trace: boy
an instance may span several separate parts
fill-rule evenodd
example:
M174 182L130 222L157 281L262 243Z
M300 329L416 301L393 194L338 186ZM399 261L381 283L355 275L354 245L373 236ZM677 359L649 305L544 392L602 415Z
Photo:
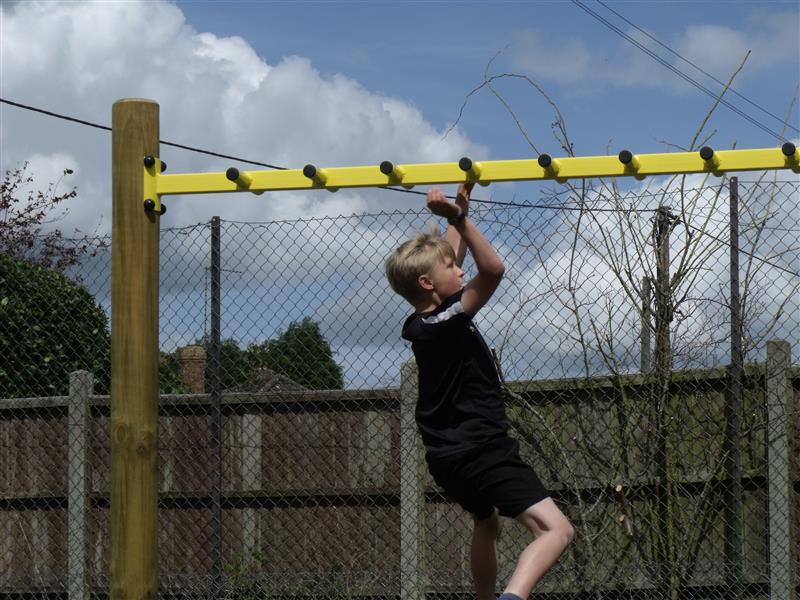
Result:
M404 323L402 337L411 341L419 373L419 397L415 416L426 450L426 462L435 481L475 519L471 553L471 571L479 600L494 600L497 571L497 542L500 515L517 519L531 532L535 540L521 553L515 570L500 600L525 600L542 577L564 551L575 533L570 523L554 503L531 467L520 460L517 441L509 437L501 385L492 355L471 319L490 298L501 280L505 267L493 248L467 216L472 183L460 185L455 203L450 203L440 189L434 188L427 195L427 207L436 215L447 218L449 225L443 240L436 231L405 242L387 260L386 271L391 287L413 305L416 311ZM464 286L461 265L467 249L471 251L478 273Z

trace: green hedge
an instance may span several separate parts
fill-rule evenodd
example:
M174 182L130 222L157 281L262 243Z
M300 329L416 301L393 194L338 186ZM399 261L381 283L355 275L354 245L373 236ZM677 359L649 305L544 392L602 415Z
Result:
M110 378L110 335L106 314L86 289L55 271L0 254L0 375L0 398L28 397L66 395L69 387L69 372L83 368L95 375L95 389L97 393L108 393Z

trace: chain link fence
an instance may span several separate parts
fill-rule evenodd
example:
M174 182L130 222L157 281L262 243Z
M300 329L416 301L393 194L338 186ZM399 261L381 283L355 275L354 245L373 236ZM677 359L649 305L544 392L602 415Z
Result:
M506 263L506 279L475 322L498 355L510 393L507 408L515 438L577 531L576 539L533 595L556 598L790 598L800 590L800 368L799 184L794 182L739 181L685 190L678 179L662 187L627 194L614 186L564 187L543 205L513 206L474 203L471 214ZM166 598L473 598L469 563L472 520L437 489L426 472L413 419L416 378L410 349L398 335L410 308L387 287L382 264L394 247L436 219L423 210L262 223L218 221L162 231L160 277L159 596ZM102 240L62 275L7 255L0 257L0 598L99 598L108 596L110 464L109 340L111 240ZM510 520L501 532L498 592L530 535ZM731 193L738 202L738 236L730 233ZM738 248L738 285L731 287L731 244ZM476 271L468 256L466 278Z

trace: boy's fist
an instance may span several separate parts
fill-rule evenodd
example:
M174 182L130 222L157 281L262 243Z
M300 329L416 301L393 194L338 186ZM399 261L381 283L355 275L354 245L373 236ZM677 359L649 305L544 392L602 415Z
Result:
M427 195L427 207L432 213L445 218L454 218L460 216L462 209L458 205L449 201L440 188L432 188Z

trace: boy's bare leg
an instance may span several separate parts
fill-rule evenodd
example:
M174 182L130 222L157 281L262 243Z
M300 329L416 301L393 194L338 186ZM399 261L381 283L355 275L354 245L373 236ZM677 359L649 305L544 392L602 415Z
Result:
M471 567L478 600L494 600L497 574L497 539L500 527L499 517L496 510L491 517L483 520L475 520L471 551Z
M520 557L513 575L505 591L526 599L544 575L556 562L573 538L574 530L571 524L550 498L545 498L515 518L534 534L535 540L525 548Z

